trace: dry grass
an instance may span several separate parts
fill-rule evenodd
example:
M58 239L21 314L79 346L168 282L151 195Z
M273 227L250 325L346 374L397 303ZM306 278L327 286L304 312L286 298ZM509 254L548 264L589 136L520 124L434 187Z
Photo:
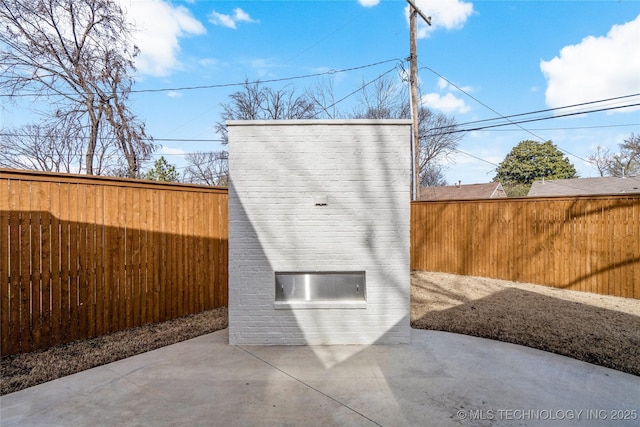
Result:
M640 301L505 281L440 273L414 272L412 276L411 301L411 323L414 328L447 331L514 343L552 352L640 376ZM0 394L6 394L77 372L225 328L228 324L226 307L158 324L148 325L84 341L76 342L42 351L2 358L0 371L2 379Z
M555 353L640 376L640 300L621 298L513 282L440 273L414 272L412 278L411 323L414 328L447 331L514 343Z
M11 356L2 357L0 367L1 381L0 396L71 374L119 360L202 335L226 328L228 324L227 308L219 308L197 314L156 324L151 324L118 332L87 340L74 342L39 351Z

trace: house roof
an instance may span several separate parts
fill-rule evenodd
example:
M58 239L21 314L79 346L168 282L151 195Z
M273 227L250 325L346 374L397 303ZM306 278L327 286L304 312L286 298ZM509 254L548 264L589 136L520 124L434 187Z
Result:
M530 197L562 196L581 195L610 194L633 193L640 193L640 176L630 176L625 178L611 177L584 178L553 180L535 181L527 194Z
M421 187L418 200L453 200L476 199L501 198L507 196L501 184L493 182L494 183L474 184L431 187Z

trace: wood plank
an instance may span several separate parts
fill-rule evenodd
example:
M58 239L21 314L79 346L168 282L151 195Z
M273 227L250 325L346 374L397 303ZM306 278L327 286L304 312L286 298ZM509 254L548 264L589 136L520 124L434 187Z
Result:
M626 240L626 236L624 233L623 223L624 223L621 212L621 204L619 200L614 205L612 210L613 220L613 227L612 240L618 244L612 244L611 261L613 277L613 282L615 286L614 295L623 297L622 277L620 273L622 268L622 258L623 248L622 246Z
M632 199L630 215L632 219L631 228L633 231L629 237L633 245L633 253L631 270L631 282L633 285L633 295L629 297L640 299L640 197L635 197Z
M163 284L167 275L167 262L166 253L167 249L166 245L167 241L165 230L165 226L167 213L164 192L156 190L154 193L154 203L155 205L153 217L153 234L154 239L153 248L154 251L153 256L153 317L154 322L161 322L165 315L165 308Z
M20 207L20 192L21 182L18 180L11 180L9 184L9 194L8 198L9 208L9 231L10 247L9 251L11 258L9 266L9 308L10 312L9 317L9 350L7 354L15 354L21 352L20 335L20 259L21 252L20 239L20 222L21 218Z
M572 233L566 238L570 243L570 247L568 256L573 257L566 260L562 254L555 254L555 258L557 263L565 264L566 270L566 281L562 284L566 289L579 290L584 286L584 273L586 264L584 262L584 251L586 247L586 243L587 219L585 210L585 206L580 204L578 199L573 198L568 200L563 201L563 205L570 213L571 217L575 219L575 226Z
M20 277L19 281L20 297L20 346L21 352L29 352L31 349L31 269L30 261L31 255L31 214L30 210L31 188L31 182L26 182L21 185L19 191L20 233Z
M80 206L80 201L85 194L79 194L84 187L80 184L69 184L69 191L69 261L69 332L70 342L81 338L80 331L80 281L81 261L80 259L82 250L81 245L81 221L82 209Z
M90 207L88 202L87 185L76 185L78 201L77 205L78 211L76 219L78 234L78 251L77 260L78 270L77 274L78 278L77 283L78 288L77 292L78 298L78 339L84 339L88 338L89 307L92 303L89 298L90 294L89 286L90 280L90 259L94 257L90 256L91 249L91 225L87 218Z
M180 243L178 247L179 251L178 260L178 274L177 278L178 300L178 309L176 317L182 317L188 313L188 283L186 271L186 261L188 254L187 244L188 236L187 226L188 220L188 208L185 203L184 194L178 192L177 196L179 207L177 221L177 230Z
M215 255L218 249L217 233L216 232L218 225L217 221L219 220L218 209L218 200L207 195L205 199L206 201L204 205L206 210L205 231L207 238L204 249L204 262L205 266L204 273L204 279L207 285L206 293L205 297L208 309L216 307L216 274L218 274L218 267L216 263Z
M41 318L42 322L41 327L40 348L49 348L51 345L51 324L52 320L51 316L52 308L52 277L51 273L54 262L52 259L52 248L53 244L52 240L51 217L51 191L52 184L48 182L40 182L41 192L41 219L42 253L41 269L42 273L41 278L42 289Z
M200 270L201 278L203 286L203 309L206 310L213 308L213 298L210 298L210 292L209 290L212 284L211 278L212 278L211 272L213 271L208 263L211 251L211 247L213 244L213 240L211 234L211 217L215 214L216 205L212 203L212 199L203 193L202 196L203 200L202 205L206 207L202 215L201 231L203 235L201 249L202 267Z
M535 276L541 265L541 247L540 249L541 241L537 229L539 221L540 206L536 203L531 203L530 222L527 226L527 235L526 239L528 242L528 247L527 251L535 254L532 258L530 263L528 263L528 268L526 273L528 283Z
M223 226L222 207L219 199L211 202L214 208L210 220L209 232L211 244L210 249L211 250L210 254L213 270L210 270L211 276L211 284L213 299L213 306L217 308L222 304L222 293L220 287L223 266L221 261L223 257L222 249L220 242Z
M150 272L152 249L152 235L149 224L152 219L153 206L151 202L151 195L154 190L145 190L143 193L140 221L142 249L141 258L142 267L141 276L141 304L140 311L141 323L144 324L153 322L153 308L152 304L153 300L150 290Z
M9 260L11 256L10 249L10 237L11 237L9 216L10 216L9 196L10 192L10 180L2 176L0 179L0 355L6 355L10 354L11 347L10 340L10 330L9 326L10 322L10 274Z
M100 336L106 333L105 322L105 264L107 256L107 251L105 237L105 226L104 187L100 186L94 186L95 196L94 202L95 204L95 213L94 217L95 223L95 245L96 249L95 270L95 301L94 308L95 336Z
M607 293L610 295L614 295L615 289L613 282L613 276L609 267L611 250L613 246L612 231L612 221L611 208L610 204L607 204L604 209L603 236L603 242L604 242L601 260L599 266L600 270L605 272L603 279L605 281L607 288Z
M118 324L117 330L124 330L127 326L127 283L126 276L127 272L126 257L126 251L129 249L127 240L126 225L126 217L128 208L126 194L126 189L119 187L117 195L117 204L118 220L117 224L118 236L118 254L118 261L116 265L118 269L118 293L116 299L117 302Z
M607 204L599 200L597 203L599 216L597 234L598 243L596 249L596 257L595 261L592 265L592 269L598 272L599 289L608 295L609 288L608 277L608 272L601 267L606 260L606 254L608 245L607 226L608 217Z
M171 277L170 283L171 289L171 302L170 319L178 317L182 303L180 296L181 290L180 284L182 261L181 257L182 253L182 240L180 234L181 208L179 197L179 193L171 192L172 208L172 212L170 226L172 241L170 248Z
M633 285L630 281L631 265L633 257L633 253L632 242L630 241L630 237L633 233L630 227L632 220L630 217L631 203L630 199L623 200L622 220L624 223L624 229L621 231L625 237L625 244L621 252L621 258L623 258L621 269L622 293L625 298L630 298L633 294Z
M185 269L186 247L185 237L186 233L185 227L186 221L186 211L183 198L181 193L175 193L178 207L176 214L176 226L175 230L178 237L179 244L177 246L178 253L176 255L177 264L176 269L176 279L174 284L177 294L177 305L174 317L182 317L185 313Z
M599 279L600 262L598 254L599 237L598 232L600 225L600 212L599 205L591 201L588 200L584 201L578 201L580 207L579 212L584 217L585 229L584 233L580 236L572 236L573 239L578 240L578 246L581 251L574 254L574 263L583 270L572 271L572 281L580 280L582 282L575 288L580 290L597 293L601 291L602 283Z
M190 198L191 214L191 222L189 240L190 253L191 257L187 269L189 274L189 278L193 292L192 302L191 302L193 313L197 313L202 311L203 300L202 283L198 280L200 275L201 265L201 244L203 239L201 221L204 214L202 203L201 193L197 193Z
M219 282L219 288L221 291L222 296L219 307L228 305L228 238L229 234L228 207L228 193L220 194L219 198L223 201L219 203L221 215L221 219L220 223L222 224L221 231L218 241L221 248L222 257L220 257L221 275Z
M171 192L163 192L163 209L164 215L163 220L163 260L164 276L161 282L161 293L163 301L162 305L163 309L163 320L171 319L172 301L173 262L174 261L173 252L174 241L172 234L172 224L174 220L173 215L174 206L172 204Z
M83 222L85 225L86 234L85 243L86 241L85 249L81 255L84 262L83 268L84 276L85 300L85 314L81 317L82 335L87 338L96 337L96 262L98 255L98 250L96 244L96 202L96 186L92 185L84 185L85 198L81 202L85 206Z
M141 286L140 282L141 278L141 241L140 218L140 210L141 206L140 199L144 190L138 189L131 189L130 193L133 197L131 206L132 208L128 223L131 230L132 239L131 258L132 271L131 272L131 291L132 326L139 326L141 323Z
M597 275L597 270L593 270L593 260L595 256L597 246L598 208L592 201L585 201L585 211L588 216L588 244L585 249L584 260L585 271L588 276L585 281L586 290L595 293L599 293Z
M105 332L110 332L118 330L119 326L119 309L118 300L119 292L118 285L120 267L118 263L118 254L120 250L119 244L118 213L118 187L104 187L104 221L105 227L104 232L105 246L106 250L104 266L104 308L103 319Z
M42 246L46 245L42 238L43 220L43 201L46 197L42 187L44 183L36 182L32 183L30 206L31 218L31 240L30 244L31 250L30 256L31 272L31 299L30 303L31 315L31 331L32 343L31 348L34 350L42 348L41 336L42 332L42 316L43 304L42 295L43 291L42 286L42 268L43 256L48 256L48 250Z
M61 319L62 319L61 304L62 273L61 258L61 248L62 240L61 236L60 209L60 183L51 183L50 188L50 207L51 217L50 221L51 243L51 262L50 266L51 282L51 295L50 299L51 303L51 345L57 345L62 342Z
M183 202L186 208L185 235L185 257L184 255L185 265L184 272L186 287L185 310L185 314L192 314L197 312L196 307L196 298L197 294L196 285L193 275L195 266L193 266L195 241L194 222L194 197L197 193L194 194L189 197L183 193Z
M124 296L125 296L124 304L125 310L125 328L129 328L133 326L133 272L134 268L133 263L133 253L135 249L132 226L133 210L132 204L133 200L132 189L128 188L121 189L125 196L125 202L126 208L124 211L124 219L123 227L125 236L124 257L124 262L125 274L124 278L125 290Z

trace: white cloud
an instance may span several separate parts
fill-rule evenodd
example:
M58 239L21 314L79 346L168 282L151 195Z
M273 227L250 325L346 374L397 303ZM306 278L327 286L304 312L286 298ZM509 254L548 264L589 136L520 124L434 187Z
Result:
M174 6L162 0L119 0L129 19L135 26L137 31L134 35L134 42L140 49L140 54L136 59L136 66L141 74L147 74L157 76L162 76L179 67L179 61L177 57L180 50L179 38L191 35L200 35L206 33L204 26L196 19L185 6Z
M442 91L445 90L455 91L472 92L473 88L469 86L461 86L463 87L457 86L457 87L452 84L451 85L448 81L441 77L439 77L437 85L438 85L438 89Z
M167 91L167 96L171 97L172 98L180 97L183 95L179 92L175 91L169 91L168 93Z
M258 78L263 78L266 76L272 76L272 71L280 65L269 58L257 58L245 63L253 69Z
M218 65L218 60L214 58L202 58L198 60L198 64L201 66L206 67L212 67Z
M465 113L471 110L469 106L461 99L450 93L443 96L437 93L430 93L422 96L421 100L421 104L430 109L436 109L446 113Z
M212 11L209 17L209 22L215 25L219 25L234 29L236 29L236 25L234 19L229 15L221 14L215 11Z
M250 15L241 9L237 8L233 10L233 15L229 15L216 12L214 9L209 16L209 22L215 25L218 25L233 29L237 28L237 23L239 22L254 23L258 22L250 17Z
M161 154L174 155L183 155L187 153L182 149L178 148L174 148L166 146L163 145L160 150Z
M379 4L380 2L380 0L358 0L358 3L363 6L366 7L373 7Z
M546 104L553 108L584 102L637 93L640 86L640 14L635 20L621 25L614 25L606 36L598 37L590 36L583 39L580 43L563 47L559 55L548 61L540 61L540 67L547 81Z
M438 29L442 28L447 30L458 29L464 26L464 25L473 12L473 5L460 0L415 0L415 3L424 14L431 17L431 26L429 26L418 16L418 25L417 38L424 38L429 37L431 33ZM410 5L405 8L405 13L408 23Z
M239 8L235 8L234 11L235 20L238 22L243 22L254 23L258 21L253 20L246 12Z

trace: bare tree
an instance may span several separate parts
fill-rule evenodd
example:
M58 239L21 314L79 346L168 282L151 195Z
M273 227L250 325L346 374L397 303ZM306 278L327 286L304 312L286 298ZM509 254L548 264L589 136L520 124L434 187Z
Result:
M362 81L359 93L359 101L357 106L352 115L353 118L374 119L409 118L410 113L406 99L405 88L397 81L389 77L384 77L375 80L373 83L368 84L364 81Z
M595 152L590 155L588 159L596 166L601 176L612 176L617 177L632 176L640 174L640 134L631 133L623 142L619 144L619 153L612 153L608 150L598 146Z
M119 147L129 166L128 176L135 176L139 171L139 158L145 158L154 147L152 143L144 134L144 125L135 119L128 107L128 97L133 81L130 75L134 69L133 62L138 50L130 41L131 28L117 3L109 0L0 0L0 91L9 96L27 93L46 100L49 108L41 113L54 117L82 122L87 136L84 147L84 167L87 174L94 174L98 140L102 135Z
M422 177L422 170L427 170L429 165L441 162L447 159L450 154L457 148L462 136L460 132L455 132L457 128L457 123L453 117L442 113L436 113L424 107L418 108L419 144L419 165Z
M312 87L305 90L305 95L309 101L313 104L315 112L315 118L322 119L337 119L346 117L346 115L340 111L337 106L339 102L336 100L333 79L329 78L324 80L320 80Z
M21 169L38 170L55 172L80 173L84 168L84 148L87 137L84 127L74 121L65 121L70 117L63 117L58 120L33 124L27 124L15 129L3 129L0 133L0 166ZM121 168L122 157L118 152L117 147L106 143L106 138L98 138L95 155L94 171L98 174L109 174L113 170Z
M203 184L213 186L228 186L228 153L225 151L211 152L190 153L184 157L188 165L184 173L184 181L190 183Z
M444 167L442 163L457 147L462 136L462 133L455 132L457 124L454 118L442 113L436 113L421 105L418 110L418 120L420 185L444 185ZM372 84L362 86L360 101L360 106L353 114L353 118L387 119L392 118L400 118L407 119L412 117L405 87L391 78L385 77L377 80Z
M78 173L83 167L82 147L75 135L71 135L68 129L52 126L32 124L15 129L3 130L0 139L0 166L19 169L37 170L55 172Z
M430 187L443 186L447 185L447 184L444 172L444 168L441 163L431 162L426 165L421 171L420 178L420 187Z
M600 146L597 146L595 151L587 158L597 169L601 177L607 176L610 163L612 162L613 156L608 148L606 149Z
M222 137L224 145L229 141L225 121L230 120L275 120L298 119L309 119L315 117L315 107L312 100L305 95L297 95L294 89L287 87L277 90L267 87L261 86L260 82L251 83L246 80L243 89L235 92L230 95L231 102L221 104L223 110L221 114L221 121L215 124L215 129Z

